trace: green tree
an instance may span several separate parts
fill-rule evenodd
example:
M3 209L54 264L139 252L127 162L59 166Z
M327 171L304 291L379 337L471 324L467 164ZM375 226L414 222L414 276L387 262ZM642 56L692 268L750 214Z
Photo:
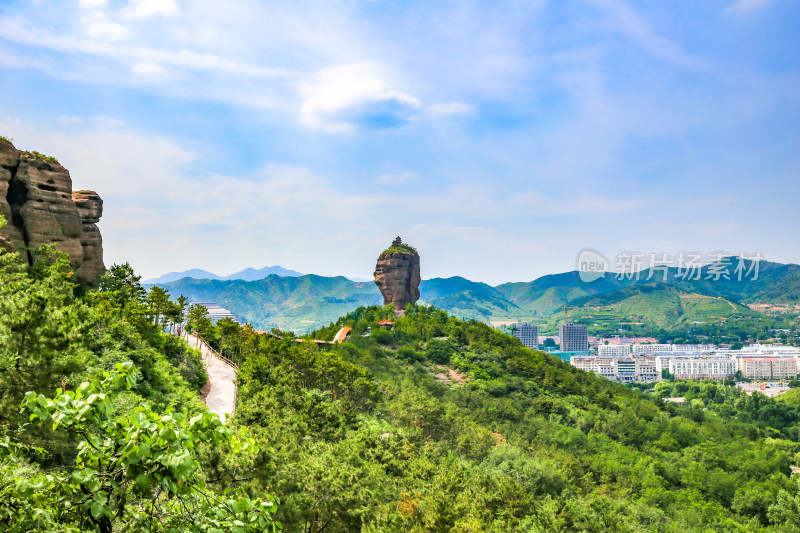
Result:
M162 320L168 311L170 302L169 292L164 288L157 286L153 286L147 295L146 300L149 305L151 313L153 317L154 324L159 325L163 325Z
M227 317L217 322L217 327L220 333L220 354L233 359L235 355L235 351L239 343L240 328L239 324L230 318ZM228 349L228 354L225 353L226 346Z
M771 522L783 526L786 531L800 531L800 476L796 476L792 481L789 490L782 490L778 493L775 503L770 506L768 510L768 516Z
M224 427L217 416L206 411L190 419L185 413L168 412L162 416L152 412L147 405L140 405L124 416L114 416L112 399L121 389L130 389L135 382L132 363L123 363L100 379L82 383L75 391L58 389L53 399L31 392L26 394L23 407L31 413L31 420L69 433L78 443L74 469L70 472L42 474L22 478L0 479L0 524L13 531L82 531L88 528L104 533L111 533L117 525L125 530L198 531L232 531L240 533L260 531L276 531L282 527L271 518L277 507L275 499L252 500L241 494L233 495L228 488L222 496L209 489L195 454L200 443L206 442L214 446L229 445L234 454L253 446L253 441L242 432L237 437ZM0 448L0 457L7 461L16 448L7 441Z
M203 333L207 332L212 325L210 320L208 317L208 311L205 306L198 304L192 304L188 309L186 325L185 325L187 333L194 333L201 339L204 337Z
M106 294L110 298L117 308L123 309L130 304L142 304L144 300L146 293L140 282L141 276L137 276L128 262L121 265L113 264L104 274L101 278L98 285L98 291Z
M30 267L21 262L18 254L0 250L0 372L0 420L17 417L14 408L27 390L42 391L56 386L90 355L78 342L92 328L93 318L88 307L75 298L72 271L67 256L49 245L34 251L35 263Z

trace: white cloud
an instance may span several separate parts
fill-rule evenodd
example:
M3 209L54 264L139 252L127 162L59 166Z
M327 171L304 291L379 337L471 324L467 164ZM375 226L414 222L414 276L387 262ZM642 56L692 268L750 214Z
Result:
M120 11L124 17L136 18L171 17L179 14L180 10L176 0L130 0L128 4Z
M97 125L109 128L118 128L126 124L122 121L113 117L109 117L102 115L96 115L89 118L93 123Z
M703 69L707 66L703 61L686 53L679 45L655 31L649 21L632 8L623 0L585 0L599 7L608 14L610 24L613 28L633 41L653 55L666 61L693 69Z
M301 121L310 127L332 132L348 132L363 127L368 129L397 127L412 120L421 106L418 99L406 93L395 90L391 84L381 78L375 65L368 63L341 65L330 67L316 73L311 80L303 85L302 90L306 97L300 111Z
M129 38L129 30L124 26L110 20L102 11L96 10L82 17L81 22L84 27L84 34L88 37L99 40L116 42Z
M427 112L433 115L458 115L471 114L475 113L476 109L473 105L460 102L449 102L447 103L434 103L427 107Z
M389 174L385 174L378 176L375 180L376 183L381 184L396 184L405 183L409 181L413 180L419 177L418 173L414 172L400 172L402 173Z
M83 122L83 118L82 117L74 116L69 117L65 116L62 115L57 118L58 122L63 125L74 124L78 123Z
M104 215L100 223L107 263L129 261L144 278L194 267L221 272L275 263L301 271L326 275L347 274L368 278L377 252L398 234L423 252L423 277L460 275L490 283L526 279L572 268L576 252L587 245L612 254L619 250L659 250L658 245L679 234L685 237L663 250L708 249L708 242L721 249L755 248L763 236L741 241L737 228L713 225L726 223L727 219L715 220L715 213L737 211L730 205L717 205L715 198L698 197L696 205L685 205L684 198L661 216L652 217L652 205L668 205L668 199L648 197L616 197L606 191L602 197L589 191L576 195L573 189L537 191L531 187L504 189L493 183L430 188L410 187L402 199L377 187L345 187L304 166L270 163L239 176L199 172L195 153L173 140L146 132L137 133L109 118L73 118L35 126L19 120L0 118L0 133L15 139L16 146L54 155L70 170L74 187L96 190L104 200ZM708 237L690 224L710 223ZM730 244L725 237L732 234L738 236Z
M124 62L153 60L160 63L192 70L257 77L291 78L297 75L290 69L267 67L241 62L215 54L198 52L182 49L174 50L138 45L97 43L93 41L78 38L58 36L37 28L18 18L0 17L0 34L5 40L66 52L77 52Z
M749 13L768 4L769 0L738 0L738 1L726 8L724 12L742 16Z
M163 76L168 72L156 62L151 60L146 60L144 61L140 61L133 65L132 70L133 74L138 76L150 78Z
M103 9L107 7L107 0L79 0L79 4L81 8L86 9Z

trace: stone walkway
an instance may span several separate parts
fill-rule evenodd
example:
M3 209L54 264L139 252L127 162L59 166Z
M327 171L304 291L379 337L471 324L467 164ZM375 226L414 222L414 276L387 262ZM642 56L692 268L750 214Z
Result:
M220 358L217 353L209 349L205 344L201 344L194 335L186 335L185 339L189 346L200 350L209 378L210 389L204 399L210 411L218 415L224 420L223 413L229 417L234 413L236 397L236 370Z

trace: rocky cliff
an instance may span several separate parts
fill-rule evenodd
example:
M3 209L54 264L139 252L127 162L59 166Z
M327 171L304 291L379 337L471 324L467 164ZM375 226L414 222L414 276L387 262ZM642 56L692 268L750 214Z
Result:
M92 191L72 192L72 182L68 171L53 158L34 152L19 151L8 141L0 138L0 214L6 218L7 225L0 229L0 247L20 252L23 258L32 261L30 250L47 243L55 243L58 249L68 254L78 279L94 284L104 270L102 255L102 239L96 224L102 214L102 199Z
M394 303L396 309L400 310L404 309L407 303L414 303L419 299L420 269L420 258L416 250L401 241L400 237L397 237L390 247L379 256L374 274L376 284L379 288L384 298L384 305Z

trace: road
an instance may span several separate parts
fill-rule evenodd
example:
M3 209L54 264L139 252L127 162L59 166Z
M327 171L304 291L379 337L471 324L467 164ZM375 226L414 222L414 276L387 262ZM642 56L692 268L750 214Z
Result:
M203 361L209 377L210 390L204 399L210 411L220 416L221 419L225 419L224 414L230 417L235 410L236 392L236 370L231 366L219 358L218 354L205 345L200 343L195 335L187 335L186 341L191 347L199 349L203 356Z

